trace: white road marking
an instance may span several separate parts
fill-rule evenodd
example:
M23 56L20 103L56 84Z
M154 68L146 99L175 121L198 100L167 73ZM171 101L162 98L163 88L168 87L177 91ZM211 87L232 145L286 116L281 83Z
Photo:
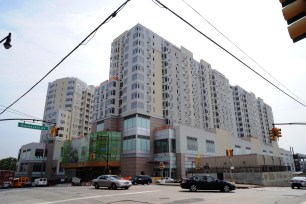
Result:
M136 192L124 193L118 194L106 195L90 196L83 197L77 198L67 199L55 201L48 202L36 203L34 204L48 204L59 203L71 201L80 200L95 198L103 197L120 196L136 194L148 193L162 191L160 190L155 190L153 191L146 191Z
M289 189L280 188L278 188L276 187L277 188L269 187L271 188L267 187L263 187L265 188L255 188L256 191L284 191Z

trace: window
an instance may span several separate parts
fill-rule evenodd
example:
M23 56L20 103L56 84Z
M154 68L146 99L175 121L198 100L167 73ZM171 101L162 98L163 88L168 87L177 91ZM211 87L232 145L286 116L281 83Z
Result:
M136 136L134 135L130 135L132 136L124 137L123 140L123 151L134 150L136 150Z
M136 73L132 75L132 81L137 80L145 81L144 80L144 75Z
M215 146L214 141L208 140L206 140L206 151L210 153L215 153Z
M241 146L239 145L235 145L234 154L237 155L241 155Z
M133 102L132 104L131 102L131 109L136 109L137 107L137 102Z
M137 83L133 83L132 86L132 90L139 89L144 90L144 85L141 83L135 82Z
M251 148L250 147L246 147L246 154L251 154L252 152L251 153Z
M135 99L139 98L140 99L144 99L144 94L140 92L134 92L133 94L132 92L131 99Z
M104 123L98 123L97 126L97 132L103 131L104 129Z
M197 138L187 136L187 150L192 151L198 151L198 149Z
M163 139L159 140L155 140L154 143L154 152L155 154L160 153L168 153L169 151L169 146L168 139Z

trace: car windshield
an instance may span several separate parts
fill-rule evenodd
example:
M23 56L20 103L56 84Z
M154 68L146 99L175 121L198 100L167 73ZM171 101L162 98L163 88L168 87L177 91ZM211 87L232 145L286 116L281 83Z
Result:
M114 176L110 176L109 179L112 180L119 180L123 179L119 176L113 175Z

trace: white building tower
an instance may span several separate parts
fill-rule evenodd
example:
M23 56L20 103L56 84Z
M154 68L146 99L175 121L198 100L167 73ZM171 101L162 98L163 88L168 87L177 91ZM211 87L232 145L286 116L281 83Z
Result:
M58 79L53 82L49 83L46 98L44 114L43 120L57 124L56 127L60 128L58 136L59 137L65 140L69 140L73 138L89 134L91 131L91 126L93 103L94 86L88 86L87 84L76 78L61 78L63 79ZM50 135L50 131L41 131L41 137L40 142L45 142L53 136ZM51 127L51 124L43 124Z

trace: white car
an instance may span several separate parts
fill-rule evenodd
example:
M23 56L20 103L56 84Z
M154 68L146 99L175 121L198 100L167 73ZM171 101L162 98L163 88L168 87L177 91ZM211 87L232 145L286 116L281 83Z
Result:
M301 187L306 187L306 177L302 177L298 176L299 177L294 177L290 179L291 188L294 189L296 186L299 190Z
M131 181L123 179L120 176L116 175L102 175L97 178L92 180L92 185L95 186L96 189L98 189L101 187L106 187L109 189L113 189L122 188L127 189L132 186L132 185Z
M37 178L37 180L36 178L32 184L32 186L47 186L48 184L48 182L46 178Z
M156 180L156 183L173 183L174 181L175 180L169 177L165 177L160 180Z
M8 181L3 183L3 188L10 188L11 186L11 182Z

